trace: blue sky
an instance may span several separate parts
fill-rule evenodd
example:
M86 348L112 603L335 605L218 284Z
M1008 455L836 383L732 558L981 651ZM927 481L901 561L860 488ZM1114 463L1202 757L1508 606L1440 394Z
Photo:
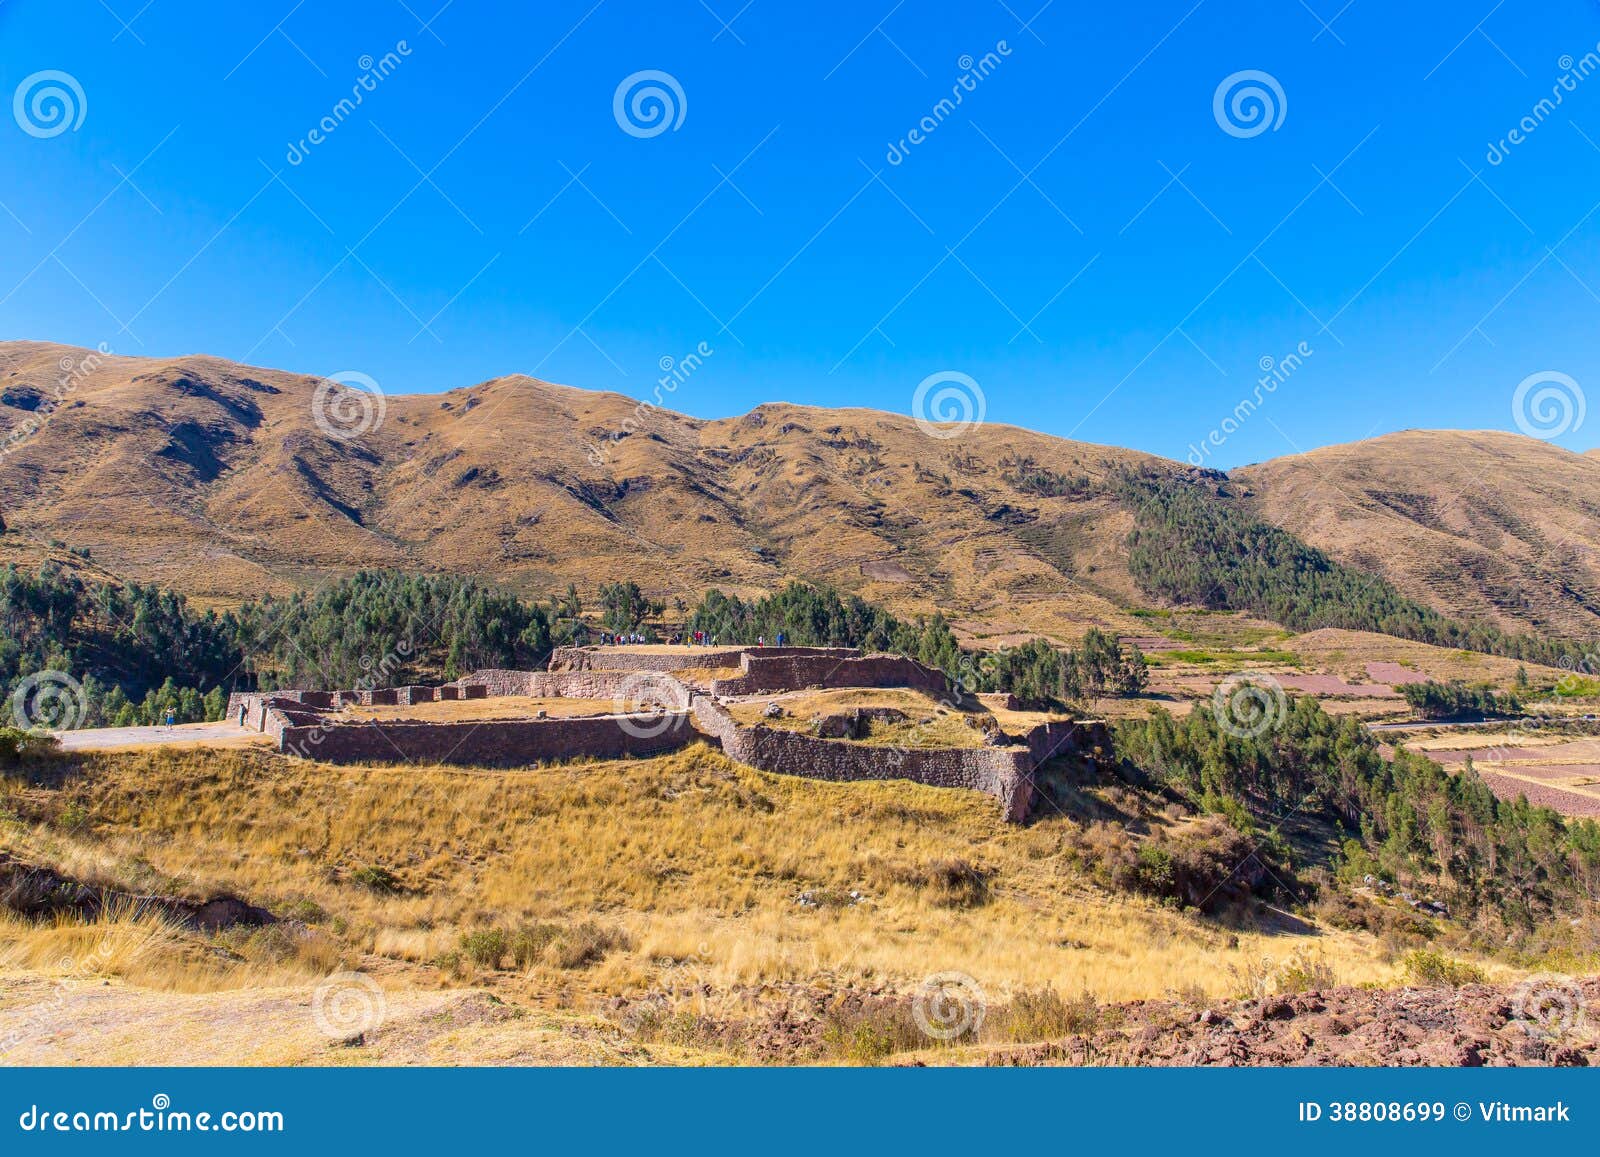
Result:
M357 370L391 393L448 389L507 372L649 397L664 359L713 350L669 404L710 418L775 400L909 412L919 381L949 370L975 381L988 418L1064 435L1229 466L1407 427L1518 428L1512 398L1530 374L1562 373L1553 389L1570 401L1600 379L1593 336L1600 313L1600 78L1582 63L1600 41L1600 7L1591 0L1549 0L1538 13L1488 0L1390 5L1371 0L1156 0L1133 6L999 0L784 4L773 0L496 4L435 0L204 5L177 0L0 0L0 95L15 98L0 126L0 333L152 355L202 352L320 375ZM613 111L619 84L642 70L668 74L683 96L674 128L624 127ZM1282 94L1276 128L1219 121L1213 97L1228 76L1265 72ZM81 94L82 122L65 129L15 94L45 71L67 73ZM1537 429L1574 450L1600 445L1600 414L1579 425L1571 408ZM1256 398L1261 364L1311 350L1234 428L1222 429L1241 399ZM368 77L359 107L335 110ZM960 105L938 108L966 76Z

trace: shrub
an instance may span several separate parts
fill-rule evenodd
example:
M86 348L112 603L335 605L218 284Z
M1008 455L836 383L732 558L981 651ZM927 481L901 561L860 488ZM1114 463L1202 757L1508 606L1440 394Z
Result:
M316 902L307 898L302 898L291 903L283 910L282 915L284 919L295 921L306 924L315 924L327 921L328 913Z
M541 959L545 950L560 933L560 927L552 924L524 925L514 931L508 944L515 968L525 970L531 967Z
M1452 959L1432 950L1416 950L1409 953L1403 958L1402 967L1409 982L1424 987L1458 987L1463 985L1486 983L1487 977L1481 967L1470 963Z
M60 745L56 737L40 732L32 732L8 726L0 726L0 769L18 766L25 761L37 759L54 754L59 751Z
M893 1054L925 1047L935 1042L921 1030L909 1005L896 1002L867 1007L832 1009L824 1015L822 1042L827 1052L840 1059L858 1064L874 1064Z
M1332 966L1323 958L1298 953L1279 970L1276 979L1278 992L1290 994L1332 988L1338 984Z
M554 939L545 955L559 968L568 969L584 968L600 962L612 951L631 947L631 941L624 932L604 928L591 922L585 922L565 930Z
M1175 873L1172 854L1164 848L1154 843L1145 843L1139 847L1133 872L1134 885L1138 890L1157 896L1172 896L1175 883Z
M507 938L504 932L498 929L491 928L471 931L462 935L460 945L462 951L472 963L482 968L497 969L507 950Z
M517 929L508 940L502 936L502 952L509 950L516 967L525 970L539 963L570 970L589 967L602 961L611 952L630 948L632 942L625 932L586 921L580 924L565 926L552 923L525 925Z
M996 1030L1002 1037L1014 1041L1045 1040L1090 1033L1101 1026L1103 1013L1094 995L1086 991L1077 998L1070 1000L1063 999L1053 988L1047 987L1039 990L1018 992L995 1020Z
M355 883L379 894L395 894L402 890L398 878L388 869L379 865L365 865L350 872L350 879Z

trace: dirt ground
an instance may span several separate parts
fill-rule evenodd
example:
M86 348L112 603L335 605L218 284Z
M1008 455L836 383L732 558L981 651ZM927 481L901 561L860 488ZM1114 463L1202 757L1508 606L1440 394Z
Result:
M54 733L65 751L95 750L126 750L150 746L196 747L237 747L270 742L265 736L231 723L217 722L145 727L82 729Z
M992 1054L990 1064L1189 1066L1592 1066L1600 1063L1600 1040L1585 1011L1600 1001L1600 978L1577 980L1550 977L1509 987L1480 985L1383 991L1348 987L1233 1002L1196 1012L1191 1006L1166 1001L1136 1002L1120 1007L1121 1023L1063 1042L1027 1046Z
M1600 817L1600 737L1485 729L1466 732L1443 732L1405 741L1409 749L1422 753L1453 771L1463 768L1468 758L1497 796L1506 800L1526 796L1533 804L1547 806L1569 816Z

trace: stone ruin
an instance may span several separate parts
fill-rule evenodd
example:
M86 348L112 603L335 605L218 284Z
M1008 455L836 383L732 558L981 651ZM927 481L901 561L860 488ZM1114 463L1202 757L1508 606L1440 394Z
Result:
M965 697L941 672L899 655L866 655L849 648L691 648L670 652L558 647L547 671L482 670L443 686L409 686L370 690L237 693L229 698L229 719L273 737L282 752L333 763L436 763L489 767L511 767L584 758L615 759L660 755L703 739L717 743L730 758L760 771L834 781L892 780L981 791L996 797L1006 822L1023 822L1034 800L1034 774L1043 762L1061 755L1099 756L1111 748L1104 724L1094 721L1056 721L1039 724L1018 737L992 731L982 747L911 748L855 743L873 717L893 718L893 709L864 708L822 720L815 735L763 724L739 724L725 705L725 700L815 689L910 688L958 705ZM440 721L413 719L344 720L335 713L347 706L396 706L505 696L610 701L611 710L573 717ZM739 675L711 680L708 689L692 686L672 672L736 668Z

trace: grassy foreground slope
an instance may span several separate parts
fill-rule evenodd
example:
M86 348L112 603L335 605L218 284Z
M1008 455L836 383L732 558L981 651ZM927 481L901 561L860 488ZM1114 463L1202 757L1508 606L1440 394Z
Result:
M87 987L150 994L72 1024L59 1045L29 1033L29 1059L84 1060L86 1042L120 1023L119 1055L152 1061L207 1057L304 1060L310 1037L286 1009L309 1017L313 992L328 974L357 966L379 980L402 1025L428 1012L485 1023L505 1051L520 1047L500 1035L572 1025L570 1059L606 1060L618 1046L671 1057L877 1060L877 1022L855 1020L864 1004L907 996L931 973L964 972L981 987L1001 1043L1037 1039L1007 1009L1047 989L1076 1003L1080 1020L1103 1002L1170 995L1199 1005L1243 991L1278 969L1306 966L1345 983L1396 981L1399 955L1365 932L1345 932L1264 910L1211 920L1108 889L1101 870L1142 840L1177 838L1206 821L1115 784L1066 784L1058 797L1069 806L1023 829L996 824L989 798L898 783L841 785L760 775L699 746L666 758L516 772L328 767L251 752L159 752L83 759L58 779L8 787L4 842L14 857L125 893L194 896L231 892L280 916L278 924L206 934L177 929L7 920L0 928L0 1030L15 1024L44 981L68 962L90 961ZM259 1007L294 1029L282 1043L250 1036L219 1051L191 1031L227 1006L241 1028ZM379 1029L367 1045L308 1057L335 1063L435 1055L417 1041ZM455 1006L441 992L483 989L518 1011L516 1026L490 1005ZM797 1023L796 1039L732 1026ZM151 1024L181 1022L192 1030L154 1034ZM507 937L492 963L490 933Z

